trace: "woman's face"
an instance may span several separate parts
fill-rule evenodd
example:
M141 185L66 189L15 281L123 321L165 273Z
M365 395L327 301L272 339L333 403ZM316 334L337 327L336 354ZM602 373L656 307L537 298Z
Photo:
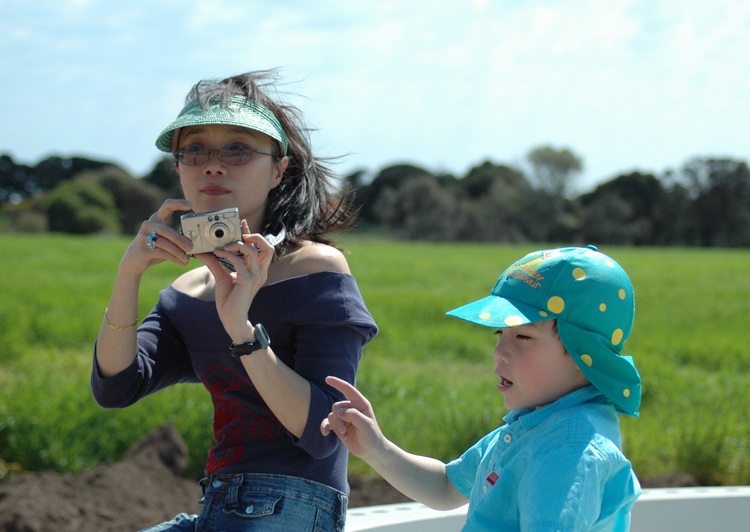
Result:
M193 203L193 211L198 212L206 212L235 207L239 209L241 217L246 219L251 230L255 232L260 230L269 191L279 185L289 160L284 158L277 162L269 155L254 153L251 160L245 164L233 167L220 159L219 150L230 145L240 145L259 152L271 153L275 142L267 135L250 129L226 125L203 125L183 128L179 133L177 149L194 148L198 145L208 148L212 152L205 163L195 166L190 166L178 160L177 169L185 198Z

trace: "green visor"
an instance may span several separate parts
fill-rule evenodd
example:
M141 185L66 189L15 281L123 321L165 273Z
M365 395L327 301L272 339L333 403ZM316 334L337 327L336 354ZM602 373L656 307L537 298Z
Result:
M163 152L172 153L174 132L184 127L203 125L227 125L243 127L263 133L280 143L282 147L282 156L286 155L288 147L288 139L279 121L268 108L242 96L234 95L225 106L214 100L205 108L201 107L197 101L192 101L185 106L175 120L161 132L156 141L156 147Z

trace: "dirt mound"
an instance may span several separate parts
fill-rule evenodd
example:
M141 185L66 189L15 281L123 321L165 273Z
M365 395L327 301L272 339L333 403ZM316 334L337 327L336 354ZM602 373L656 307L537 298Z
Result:
M198 513L201 490L197 482L183 478L187 462L187 448L176 429L170 425L165 425L150 434L126 453L122 461L112 465L98 467L76 475L68 475L46 472L15 478L0 485L0 531L6 532L135 531L170 519L180 512ZM409 500L382 481L353 478L350 507L384 504Z
M198 501L202 494L197 481L183 478L187 462L187 447L175 428L166 424L150 434L126 453L121 462L107 466L100 466L77 475L64 475L47 472L15 478L0 485L0 532L90 532L120 532L135 531L170 519L180 512L195 513L199 511ZM349 481L351 486L350 508L410 501L379 478L351 477ZM685 474L673 474L641 481L644 487L698 486L696 479Z

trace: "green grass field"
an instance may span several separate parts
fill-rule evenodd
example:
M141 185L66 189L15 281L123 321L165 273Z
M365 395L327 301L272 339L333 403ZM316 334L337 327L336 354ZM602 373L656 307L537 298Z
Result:
M181 385L165 391L124 410L103 410L94 403L89 387L92 347L108 298L117 264L129 240L93 237L0 235L0 478L7 469L79 471L103 462L112 462L152 429L169 420L177 426L190 448L190 475L199 478L211 440L211 403L201 385ZM622 417L625 450L641 478L681 471L695 475L703 484L750 484L750 422L746 413L750 403L750 336L747 326L750 309L750 250L607 248L601 250L619 261L631 275L636 291L636 325L625 351L634 356L643 380L644 395L640 419ZM445 317L445 311L487 294L502 268L537 246L398 242L353 235L343 241L363 295L382 332L366 349L359 374L359 386L372 402L384 433L407 449L449 460L501 422L506 411L492 370L493 331ZM183 270L179 266L165 263L147 272L141 289L140 316L149 312L160 290ZM365 464L353 458L350 470L361 475L371 473Z

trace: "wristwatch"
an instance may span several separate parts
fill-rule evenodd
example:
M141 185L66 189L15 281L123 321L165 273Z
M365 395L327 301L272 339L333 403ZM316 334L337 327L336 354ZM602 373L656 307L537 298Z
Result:
M258 323L254 326L255 330L256 341L239 344L232 343L230 347L230 354L235 357L238 357L251 354L256 351L270 346L271 342L267 332L262 324Z

